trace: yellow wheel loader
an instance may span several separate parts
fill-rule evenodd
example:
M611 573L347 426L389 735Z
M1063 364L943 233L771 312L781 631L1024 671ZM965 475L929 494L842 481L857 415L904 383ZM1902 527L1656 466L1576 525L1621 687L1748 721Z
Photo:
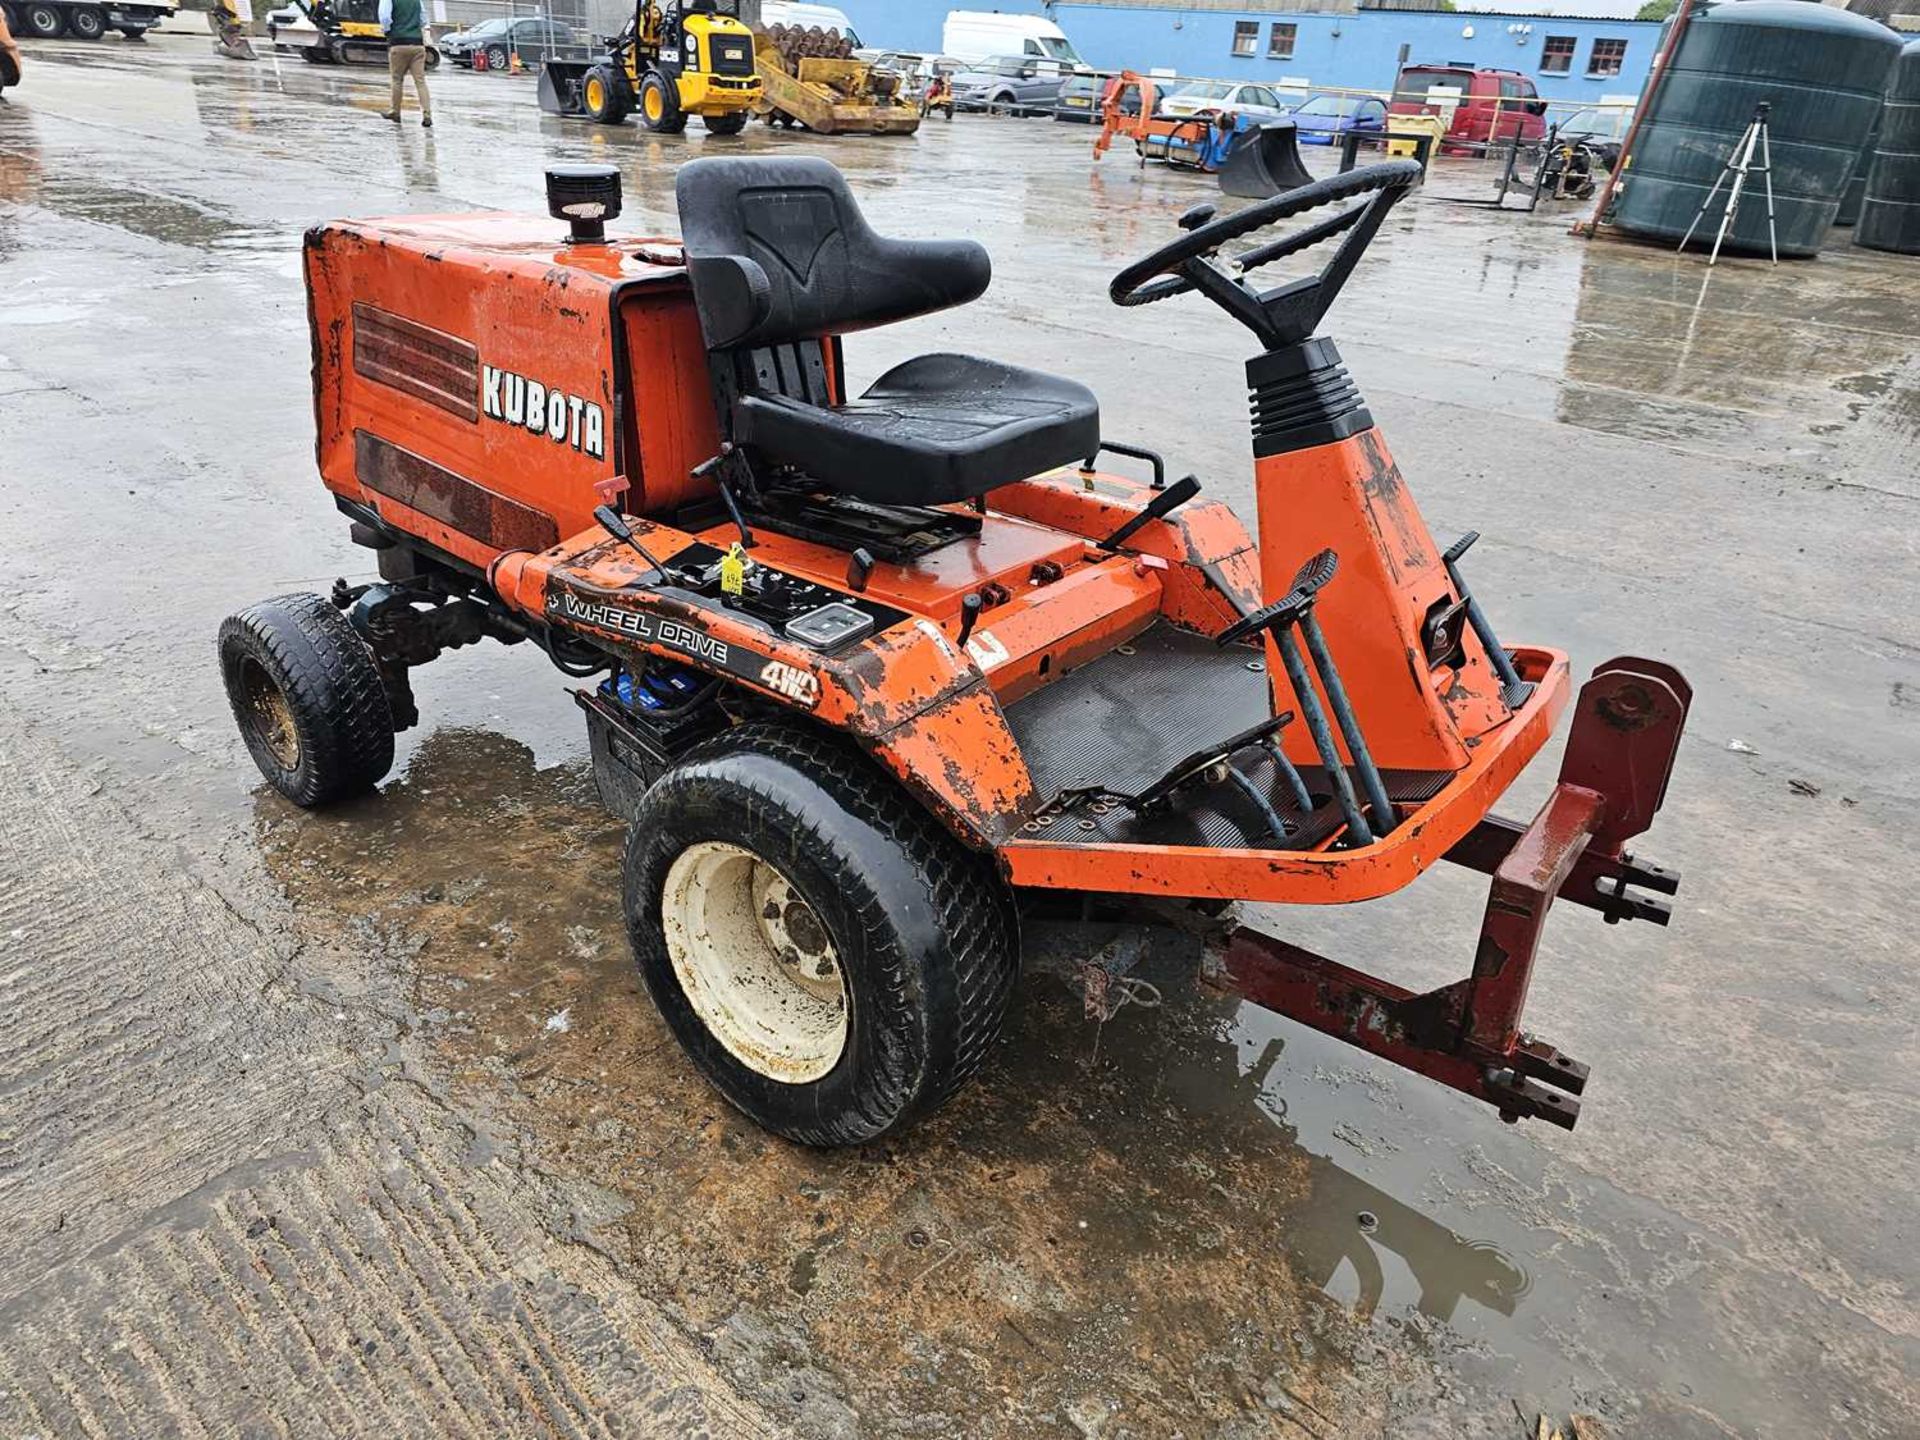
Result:
M545 60L539 79L539 103L544 111L616 125L636 111L649 130L667 134L682 133L690 116L700 116L711 133L733 135L743 129L763 89L756 67L753 32L738 18L738 0L638 0L633 16L602 57L594 60Z

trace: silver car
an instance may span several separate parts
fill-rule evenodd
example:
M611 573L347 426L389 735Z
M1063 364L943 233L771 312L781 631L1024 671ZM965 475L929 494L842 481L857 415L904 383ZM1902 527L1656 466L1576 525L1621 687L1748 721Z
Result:
M1156 113L1174 118L1225 111L1260 121L1283 119L1290 114L1292 107L1276 90L1260 84L1202 80L1176 83L1161 94Z
M1052 115L1061 86L1075 68L1063 61L1031 56L992 57L952 76L956 107L962 110L984 110L995 114Z

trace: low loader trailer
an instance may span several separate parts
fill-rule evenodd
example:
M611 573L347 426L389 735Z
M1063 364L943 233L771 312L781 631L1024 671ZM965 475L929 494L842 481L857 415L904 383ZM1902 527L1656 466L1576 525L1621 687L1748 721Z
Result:
M142 40L146 33L179 11L174 0L82 0L0 0L0 12L13 36L46 39L66 37L84 40L98 40L114 30L131 40Z

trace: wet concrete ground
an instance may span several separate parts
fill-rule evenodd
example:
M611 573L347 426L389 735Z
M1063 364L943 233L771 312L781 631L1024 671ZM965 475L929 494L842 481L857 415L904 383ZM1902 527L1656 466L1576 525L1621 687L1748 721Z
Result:
M1483 530L1471 573L1506 635L1566 645L1581 669L1622 651L1673 659L1697 688L1690 735L1648 853L1687 874L1670 932L1563 914L1549 931L1529 1021L1597 1071L1578 1132L1502 1127L1478 1106L1182 982L1163 958L1164 1003L1095 1028L1038 965L988 1073L934 1121L883 1147L823 1156L769 1141L694 1079L640 992L617 929L617 829L592 805L577 717L555 674L521 652L462 651L417 676L424 716L382 797L313 817L262 794L228 719L210 654L218 619L247 600L366 571L314 476L299 232L324 217L498 205L538 210L543 161L608 157L626 173L629 227L670 231L672 167L720 143L566 125L537 115L530 80L440 75L435 132L382 125L378 76L218 60L186 33L145 45L30 45L28 83L0 113L0 913L0 1429L10 1434L459 1433L1519 1435L1537 1414L1596 1413L1622 1436L1908 1436L1920 1430L1912 818L1920 793L1920 583L1916 583L1920 263L1841 249L1777 270L1569 239L1565 212L1528 218L1448 202L1488 193L1477 167L1449 167L1398 213L1330 322L1437 534ZM996 285L979 304L850 344L856 379L941 345L1075 373L1100 390L1109 435L1154 445L1250 513L1239 332L1197 301L1116 311L1104 283L1207 191L1193 179L1086 161L1084 130L966 117L902 141L733 141L830 153L884 230L975 235L995 254ZM1265 916L1282 934L1425 987L1461 973L1484 891L1466 875L1439 874L1364 910ZM1506 808L1528 814L1553 768L1543 760Z

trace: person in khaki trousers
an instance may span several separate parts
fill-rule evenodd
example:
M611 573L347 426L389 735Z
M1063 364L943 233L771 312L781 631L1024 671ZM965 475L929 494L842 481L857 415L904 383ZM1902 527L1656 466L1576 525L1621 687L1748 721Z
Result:
M431 100L427 84L421 0L379 0L379 22L388 39L391 88L390 107L382 116L398 124L403 101L404 80L411 75L422 116L422 127L432 128Z

